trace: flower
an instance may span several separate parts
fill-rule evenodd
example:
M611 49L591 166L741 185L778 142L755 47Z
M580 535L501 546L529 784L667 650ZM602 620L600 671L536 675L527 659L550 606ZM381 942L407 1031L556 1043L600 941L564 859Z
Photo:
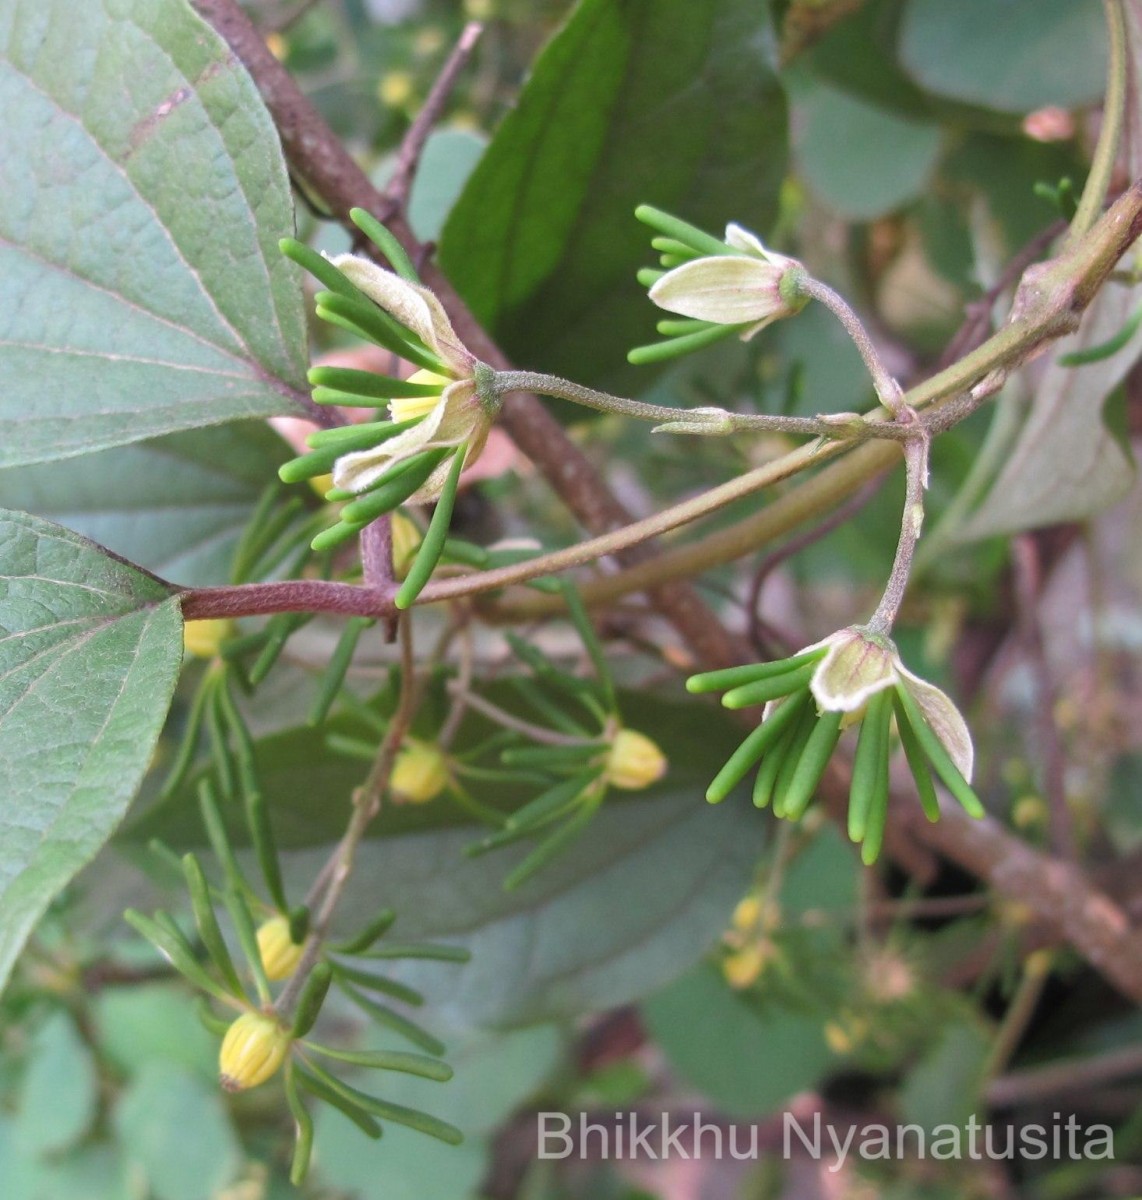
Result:
M891 727L893 718L921 803L930 820L937 820L940 812L932 777L933 772L971 815L982 816L983 808L970 785L973 762L972 742L966 723L948 696L904 667L892 639L867 627L855 626L839 631L784 660L692 676L686 687L695 693L724 690L723 706L733 709L764 705L763 719L722 768L706 792L710 803L722 801L757 764L753 803L760 808L772 803L776 816L797 820L809 806L844 728L860 723L849 801L848 828L851 840L862 844L862 858L869 864L878 856L886 820Z
M617 730L607 756L604 778L607 783L621 790L641 790L662 778L668 767L668 761L657 744L644 734L626 728Z
M290 1047L291 1039L289 1031L272 1016L251 1009L239 1016L229 1027L223 1039L220 1052L220 1082L224 1090L234 1092L259 1086L274 1075L281 1066Z
M430 290L388 271L367 259L348 254L332 259L332 266L429 349L441 365L441 371L420 370L408 381L437 387L436 395L390 399L389 408L393 422L417 421L415 425L369 449L350 452L337 459L333 469L334 485L345 492L360 493L374 485L389 469L427 450L446 448L464 452L466 464L475 460L482 449L495 414L478 395L476 379L477 360L458 338L439 300ZM449 472L448 462L441 462L408 499L415 503L434 499L440 495Z
M735 224L726 227L725 244L740 253L703 256L684 263L667 272L650 287L649 297L659 307L674 313L719 325L744 325L740 337L746 341L775 320L798 313L807 301L795 291L796 274L804 270L798 261L768 250L754 234Z
M387 418L317 430L306 439L311 451L280 466L279 477L289 484L331 474L333 484L326 499L349 502L339 511L337 523L315 535L311 544L318 551L331 550L403 504L437 501L438 536L431 539L433 552L420 555L407 574L416 578L397 596L398 607L407 607L427 582L441 553L462 470L480 455L502 401L491 386L495 371L478 361L458 337L436 295L416 281L413 268L390 234L369 215L354 209L352 218L399 268L396 274L367 259L345 254L331 260L288 238L281 243L284 252L309 270L327 289L316 294L317 315L422 368L408 380L350 367L318 366L309 371L315 404L388 410Z
M264 922L257 930L256 938L260 956L267 978L272 981L284 980L293 974L304 953L304 943L295 942L291 936L290 923L287 917L278 915Z
M685 318L659 321L657 329L667 340L631 350L627 360L636 364L656 362L696 350L736 333L745 341L776 319L796 314L808 302L802 284L807 275L798 261L767 249L756 235L736 224L727 225L724 242L660 210L644 205L636 209L635 216L660 234L651 243L661 254L662 271L645 269L638 273L639 281L649 289L650 299L661 308Z
M820 711L836 711L860 715L873 695L890 688L904 689L920 710L925 722L942 744L962 777L969 783L973 772L973 747L970 732L961 714L946 694L905 667L892 640L862 627L849 627L805 649L808 654L824 647L825 653L814 671L810 687Z

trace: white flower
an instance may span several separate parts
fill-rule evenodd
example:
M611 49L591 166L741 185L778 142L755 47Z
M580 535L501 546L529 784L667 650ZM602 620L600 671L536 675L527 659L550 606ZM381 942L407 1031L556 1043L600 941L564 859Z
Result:
M901 687L907 690L918 706L927 724L946 750L965 780L970 782L973 768L973 744L966 723L951 699L942 691L913 673L904 666L894 643L887 637L857 625L837 632L801 652L807 654L822 649L826 651L816 666L810 682L810 689L820 711L861 714L873 695L888 688Z
M416 382L440 384L440 395L390 400L390 415L395 422L424 417L415 426L369 449L345 454L334 464L333 477L335 488L358 493L367 489L395 464L428 450L456 447L472 463L483 448L493 417L478 396L474 375L478 362L456 334L442 305L432 292L397 275L364 258L343 254L331 262L361 291L398 322L413 333L438 357L446 374L420 370L411 379ZM446 459L409 499L416 504L438 497L450 470L451 463Z
M696 258L671 270L656 281L649 290L650 300L667 311L717 324L751 324L740 336L746 341L774 320L797 313L804 305L804 300L795 297L788 299L782 294L781 283L788 273L802 270L800 262L768 250L755 235L734 223L726 228L725 243L743 253Z

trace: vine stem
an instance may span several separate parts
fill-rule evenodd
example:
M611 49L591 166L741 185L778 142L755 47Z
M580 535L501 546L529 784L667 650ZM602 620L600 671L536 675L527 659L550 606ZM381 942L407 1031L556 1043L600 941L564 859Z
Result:
M662 431L722 437L740 432L780 433L854 442L874 438L904 441L913 435L902 425L880 419L878 415L842 414L805 418L768 414L740 414L717 408L685 409L647 403L598 391L559 377L527 371L497 371L492 382L493 394L498 397L514 392L528 392L566 400L584 407L637 419L658 422Z
M893 564L882 598L867 626L874 633L886 635L890 634L899 612L908 583L916 547L920 535L924 517L924 492L927 486L930 439L926 432L917 431L912 440L905 444L904 453L906 468L906 492L900 533ZM911 425L915 430L915 415L913 410L902 409L900 420L906 429Z
M433 129L437 123L461 73L467 64L485 28L480 22L469 22L462 31L461 35L436 79L423 105L404 136L398 152L396 168L383 193L388 212L378 215L383 223L395 212L405 207L424 147Z
M797 289L800 294L820 302L836 316L856 346L872 379L878 397L882 405L895 416L900 413L904 404L903 392L895 377L889 372L866 329L855 312L839 293L821 281L804 272L797 277Z
M326 885L300 962L275 1002L275 1011L282 1017L290 1016L304 986L318 961L336 909L351 876L357 851L370 824L379 810L396 758L411 724L416 709L418 692L410 615L404 614L398 624L401 655L401 682L397 705L365 782L352 795L353 812L345 832L321 874L326 878Z
M541 744L560 747L579 747L592 744L596 740L584 737L577 737L550 730L517 717L473 692L465 692L458 686L453 686L448 689L453 696L462 697L467 707L477 711L505 729L517 732Z

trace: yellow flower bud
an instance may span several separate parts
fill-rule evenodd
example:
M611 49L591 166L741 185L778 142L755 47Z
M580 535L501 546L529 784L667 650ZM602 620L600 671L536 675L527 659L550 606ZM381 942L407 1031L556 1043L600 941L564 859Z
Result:
M390 788L394 802L416 804L427 803L441 794L451 781L447 757L435 744L409 740L399 753L393 767L390 783Z
M760 923L762 912L762 906L759 898L751 895L744 898L737 904L732 915L731 922L734 929L744 933L750 931Z
M284 916L278 915L263 923L257 930L257 944L266 975L272 981L284 980L293 974L303 954L304 944L294 942L290 935L289 920Z
M399 579L404 579L422 541L422 536L418 527L411 519L399 512L393 512L391 521L392 537L392 558L395 575Z
M225 1034L220 1051L220 1084L226 1091L235 1092L259 1086L275 1074L282 1064L290 1046L289 1032L273 1017L257 1011L246 1011L234 1021Z
M606 766L605 779L611 785L622 790L640 790L662 778L668 768L668 761L656 743L642 733L628 729L619 729L612 742Z
M738 990L747 988L759 978L763 971L768 957L765 947L760 944L749 944L727 955L722 964L723 974L730 986Z
M441 395L436 395L392 398L389 402L389 411L393 422L401 422L424 416L431 412L440 401ZM441 392L454 381L446 377L422 368L409 377L409 383L426 384L440 386Z
M234 622L228 619L206 619L208 620L187 621L184 625L184 650L194 656L201 658L213 658L217 656L223 642L233 635L235 628Z

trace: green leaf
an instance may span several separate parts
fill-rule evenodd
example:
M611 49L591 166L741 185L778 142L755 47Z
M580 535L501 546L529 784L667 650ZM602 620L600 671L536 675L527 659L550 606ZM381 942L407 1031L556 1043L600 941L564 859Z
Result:
M702 798L706 785L740 739L740 731L715 708L694 700L679 704L632 692L618 696L626 722L670 750L671 767L664 779L642 793L612 793L577 842L517 891L505 894L502 881L534 848L533 841L472 859L462 853L475 834L468 814L445 796L425 805L385 805L358 854L358 865L339 913L339 934L348 937L386 906L398 910L395 934L401 941L440 941L469 948L473 960L466 965L418 961L386 963L386 975L425 993L431 1005L417 1015L427 1025L519 1024L621 1004L679 975L716 939L748 883L766 837L766 824L740 795L711 810ZM311 729L278 734L257 743L259 776L274 805L273 816L290 892L303 892L347 820L350 794L366 770L365 764L332 755ZM156 835L181 850L199 846L203 839L187 790L131 827L130 838L144 842ZM483 804L518 807L536 794L536 785L473 784L470 791ZM458 750L486 736L489 728L475 720L465 726ZM510 707L514 690L501 683L487 693L493 702Z
M922 192L940 154L943 133L937 125L906 118L825 85L814 82L796 93L795 110L800 124L795 153L806 180L818 197L841 216L855 220L870 220L893 211Z
M897 61L896 46L901 0L864 0L834 27L798 61L796 70L803 64L816 76L838 88L870 103L903 116L921 119L931 117L937 106L903 71Z
M764 1009L751 997L733 992L714 968L705 964L645 1003L642 1010L649 1031L673 1067L687 1082L700 1088L718 1107L733 1116L755 1115L773 1110L797 1092L813 1087L833 1059L823 1039L823 1020L774 1006Z
M30 1061L22 1082L16 1128L24 1148L35 1153L60 1151L74 1144L87 1130L95 1116L98 1083L95 1065L89 1048L80 1036L70 1015L61 1010L53 1013L37 1030L30 1046Z
M19 507L57 522L141 566L189 587L226 583L234 548L265 485L276 477L278 467L290 454L284 442L260 422L241 422L219 429L194 430L84 457L62 469L53 464L40 464L0 471L0 506Z
M162 582L107 554L99 547L59 527L26 514L0 511L0 794L5 799L0 817L0 985L34 923L50 901L103 844L120 820L145 771L171 699L182 658L181 619L177 602Z
M147 1183L156 1200L199 1200L217 1194L235 1175L242 1160L240 1147L218 1089L168 1063L155 1063L145 1067L121 1098L114 1113L115 1130L126 1157Z
M135 1075L150 1063L162 1060L178 1066L213 1084L217 1077L218 1041L203 1026L196 1012L198 1000L182 985L157 984L101 990L94 999L93 1015L101 1052L122 1074Z
M65 0L0 0L0 195L0 272L8 291L0 320L1 419L15 424L0 448L0 466L48 461L242 417L301 412L307 346L299 271L278 252L277 239L293 231L289 185L274 128L253 83L222 40L184 4L168 0L97 0L77 6Z
M766 8L752 0L580 0L567 23L540 55L515 108L506 116L447 221L441 246L441 264L483 324L520 364L574 377L584 383L615 388L649 382L653 375L625 364L628 348L655 340L655 313L633 276L652 260L647 233L632 217L637 203L651 203L718 233L730 219L767 234L776 214L777 192L786 168L786 101L771 66Z
M0 1114L0 1176L3 1180L5 1200L37 1200L44 1181L42 1166L24 1145L16 1126L16 1121Z
M1133 484L1135 470L1128 451L1105 423L1103 409L1108 396L1119 386L1142 352L1142 331L1136 332L1126 345L1107 358L1079 367L1060 366L1059 357L1105 342L1120 330L1142 299L1142 287L1105 286L1090 305L1077 332L1055 343L1052 362L1038 376L1023 375L1025 386L1034 388L1029 411L987 496L956 535L966 541L1089 517L1120 499Z
M939 95L1005 112L1022 113L1050 104L1070 108L1095 102L1102 97L1106 68L1106 35L1101 5L1061 0L910 0L901 22L899 52L902 64L923 87Z

